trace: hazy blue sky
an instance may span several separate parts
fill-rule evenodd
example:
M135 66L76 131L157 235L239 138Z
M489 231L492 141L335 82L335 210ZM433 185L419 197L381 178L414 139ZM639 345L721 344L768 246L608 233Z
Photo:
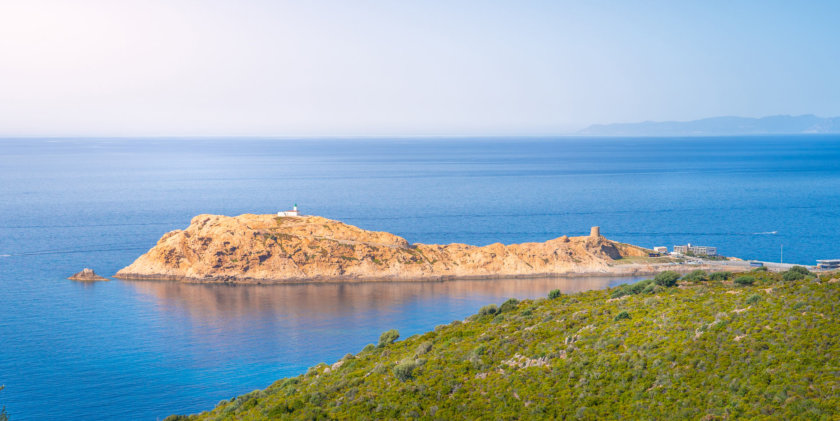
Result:
M561 133L595 123L653 120L685 120L722 115L756 116L812 113L822 116L840 116L840 2L714 1L681 2L677 1L220 1L194 0L86 1L1 0L0 5L0 135L401 135L542 134Z

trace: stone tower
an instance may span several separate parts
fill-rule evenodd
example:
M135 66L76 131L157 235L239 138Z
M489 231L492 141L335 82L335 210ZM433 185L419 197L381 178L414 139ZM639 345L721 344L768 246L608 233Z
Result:
M592 228L591 226L590 237L593 238L599 238L600 236L600 227L598 226L593 226Z

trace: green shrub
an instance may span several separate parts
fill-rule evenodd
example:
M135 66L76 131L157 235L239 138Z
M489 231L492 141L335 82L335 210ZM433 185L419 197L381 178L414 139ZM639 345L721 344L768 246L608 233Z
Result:
M378 345L377 346L381 348L396 341L399 337L399 333L396 329L392 329L382 333L379 339Z
M653 280L647 279L635 283L628 286L629 291L633 294L638 294L644 291L648 286L653 285Z
M752 294L746 299L747 304L754 304L761 300L761 295L757 294Z
M420 356L425 354L429 352L432 348L432 342L430 341L425 341L418 345L418 346L415 352L415 356Z
M647 279L631 284L624 284L617 287L611 294L611 298L618 298L627 295L636 295L644 292L646 293L655 292L655 289L650 289L649 287L653 286L653 280Z
M658 285L665 287L672 287L676 285L677 281L680 277L679 273L672 271L665 271L658 274L654 277L654 282Z
M626 295L632 295L632 293L629 288L626 287L622 285L613 290L610 295L610 298L619 298Z
M720 271L718 272L714 272L710 274L709 275L709 280L716 281L723 281L729 279L732 275L732 273L727 271Z
M554 289L549 292L548 297L550 299L555 299L559 298L562 294L560 290L558 289Z
M683 276L683 280L694 282L704 282L709 279L707 273L703 270L698 269L691 272Z
M788 270L791 272L795 272L800 273L804 275L811 275L812 273L806 268L802 266L797 265L792 267Z
M753 269L752 268L752 272L767 272L768 270L768 268L764 266L759 266L761 267L757 267Z
M752 276L746 275L742 275L735 279L734 283L738 285L751 285L755 282L755 278Z
M317 375L320 371L328 366L327 364L322 362L315 365L316 366L309 367L305 375L307 377L314 376L312 375Z
M487 305L480 308L478 314L480 316L493 315L497 313L498 311L498 307L494 304L489 304L491 305Z
M621 312L617 314L614 318L614 321L619 321L625 319L630 319L630 316L628 312L626 311L621 311Z
M805 275L799 272L798 272L790 270L783 272L783 279L788 282L803 279L805 278Z
M487 367L482 358L482 356L486 354L487 346L483 344L481 344L470 352L466 360L472 364L473 368L480 370L487 368Z
M784 280L789 282L792 281L800 280L812 275L812 273L804 267L799 265L791 267L788 271L784 271L782 275Z
M507 300L499 307L498 312L501 313L508 312L514 310L518 306L519 302L519 300L514 298L511 298Z
M420 362L418 360L406 359L397 364L394 368L393 371L395 375L399 380L403 381L407 381L413 377L414 370L420 366Z
M373 344L367 344L362 350L362 352L368 352L372 351L377 347Z

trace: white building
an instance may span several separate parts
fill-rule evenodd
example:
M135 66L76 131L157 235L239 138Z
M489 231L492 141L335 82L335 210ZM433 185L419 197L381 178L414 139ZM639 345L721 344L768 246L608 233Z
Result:
M660 253L668 253L668 251L667 247L663 246L658 246L653 248L654 251Z
M696 255L716 256L717 252L716 247L702 246L695 246L690 244L679 246L681 245L675 245L673 249L675 253L686 254L690 253Z
M818 264L818 266L817 264L818 269L835 269L840 268L840 259L827 259L825 260L817 260Z
M300 216L300 213L298 209L297 204L294 204L294 206L292 210L286 211L281 211L277 213L277 216L282 217L296 217Z

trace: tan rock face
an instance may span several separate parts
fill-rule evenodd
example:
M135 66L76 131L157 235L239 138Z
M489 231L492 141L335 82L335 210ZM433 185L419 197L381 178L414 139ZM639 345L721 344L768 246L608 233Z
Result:
M216 215L201 215L194 217L188 229L169 232L162 237L154 247L115 276L127 279L161 279L200 282L220 282L267 283L313 281L409 280L455 278L552 275L579 273L594 273L606 271L610 262L623 256L647 256L645 249L609 241L602 237L562 237L542 243L528 243L508 245L497 243L482 247L459 244L440 245L410 244L403 238L389 233L369 231L318 216L290 217L246 214L235 217Z

